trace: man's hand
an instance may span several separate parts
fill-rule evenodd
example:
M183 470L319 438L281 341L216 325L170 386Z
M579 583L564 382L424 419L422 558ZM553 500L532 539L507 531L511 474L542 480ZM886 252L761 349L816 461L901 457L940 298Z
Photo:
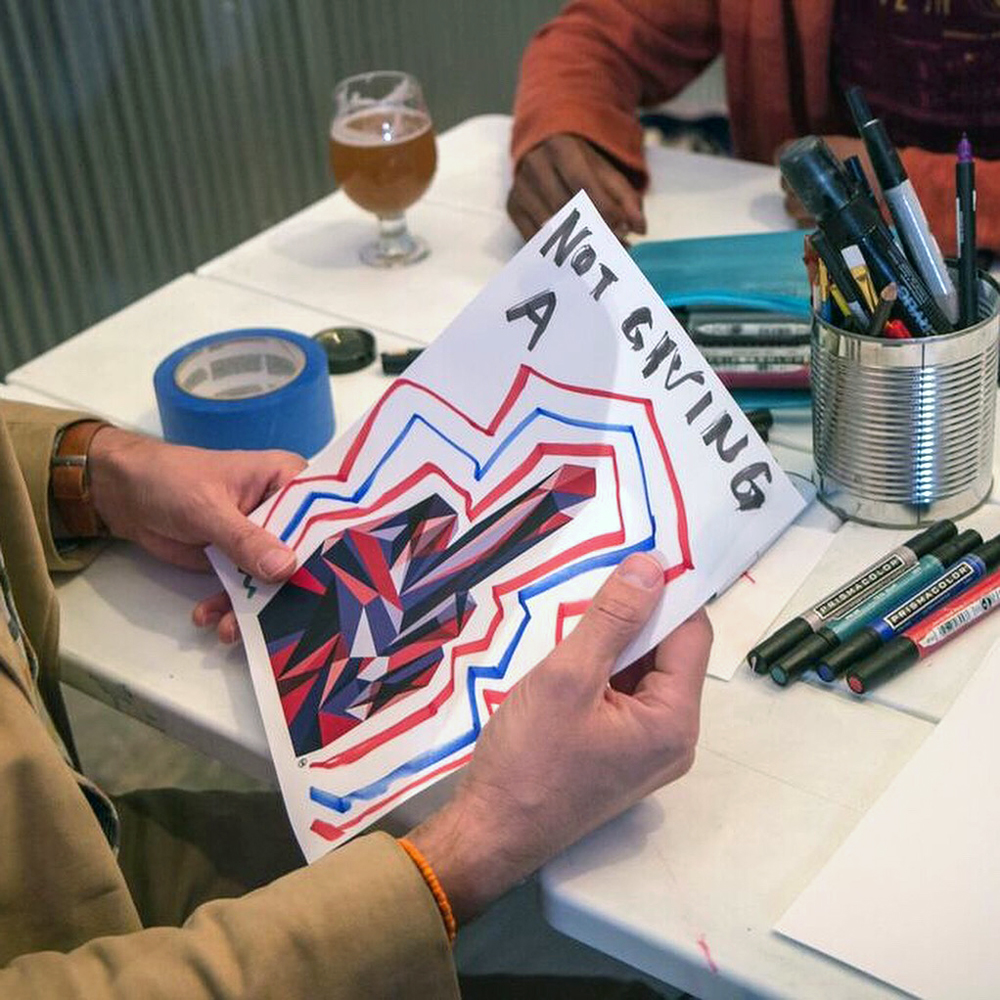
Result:
M643 214L641 195L618 168L600 151L586 140L573 135L561 134L550 137L531 149L518 163L507 203L508 214L525 239L529 238L581 188L586 191L609 226L621 240L630 232L646 233L646 222Z
M632 555L623 562L599 591L576 628L514 688L484 730L453 800L408 835L435 870L459 921L469 919L559 851L660 786L681 776L692 765L699 726L700 697L711 643L711 627L703 611L679 626L645 662L647 669L628 694L613 689L608 682L618 657L657 607L663 588L663 567L650 555Z
M112 427L102 428L92 441L88 457L92 498L97 512L115 537L132 540L160 559L185 568L203 570L210 567L203 547L214 543L238 565L262 581L277 582L290 576L295 570L295 553L269 532L255 525L245 516L306 466L301 456L282 451L246 452L209 450L174 445ZM217 624L222 640L234 641L237 626L224 593L200 603L193 614L197 624Z
M836 157L842 162L848 158L855 155L860 158L870 185L880 203L880 190L863 141L855 137L836 135L830 135L822 137ZM785 209L799 228L813 228L817 223L782 176L781 185L785 195ZM774 163L778 163L785 149L794 139L781 144L775 154Z

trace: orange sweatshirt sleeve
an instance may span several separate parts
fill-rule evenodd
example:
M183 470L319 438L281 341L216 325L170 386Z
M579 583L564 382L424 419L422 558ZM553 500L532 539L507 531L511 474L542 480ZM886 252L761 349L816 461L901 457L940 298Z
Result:
M955 169L956 156L949 153L933 153L915 148L901 150L901 158L923 207L931 229L945 256L955 256L957 252L956 239ZM978 246L1000 253L1000 161L976 159L976 184L977 196L976 233Z
M578 135L597 145L628 169L644 187L647 180L637 108L667 99L693 79L720 52L720 35L716 0L572 0L558 16L539 30L525 50L515 101L511 152L515 165L524 154L551 134L567 133Z

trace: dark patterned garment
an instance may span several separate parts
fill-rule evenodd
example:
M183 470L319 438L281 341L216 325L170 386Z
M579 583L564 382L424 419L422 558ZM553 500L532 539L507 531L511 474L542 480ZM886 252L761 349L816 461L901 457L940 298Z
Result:
M841 92L852 84L861 86L875 114L883 119L894 143L899 147L915 146L933 152L954 152L962 132L968 133L977 157L1000 158L1000 0L837 0L832 39L833 86ZM845 121L851 121L844 108Z

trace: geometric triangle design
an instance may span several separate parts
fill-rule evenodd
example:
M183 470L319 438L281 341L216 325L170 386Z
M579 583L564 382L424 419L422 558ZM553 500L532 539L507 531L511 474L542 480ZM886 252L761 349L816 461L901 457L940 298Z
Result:
M298 757L322 748L376 713L428 685L444 656L444 647L459 637L475 610L472 589L572 519L579 506L596 495L596 474L593 466L566 464L477 522L455 540L456 512L437 494L430 495L405 510L350 527L324 539L258 615L294 750Z

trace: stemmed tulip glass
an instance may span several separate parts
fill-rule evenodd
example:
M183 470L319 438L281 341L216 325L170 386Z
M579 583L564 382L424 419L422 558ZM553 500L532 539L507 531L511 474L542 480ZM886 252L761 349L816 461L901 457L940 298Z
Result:
M431 182L436 166L436 147L432 122L418 81L411 75L397 70L362 73L342 80L334 89L334 111L330 132L330 164L334 176L344 192L357 205L376 214L379 226L378 238L360 249L360 258L368 265L385 268L415 263L429 254L428 243L408 232L404 212L422 196Z

